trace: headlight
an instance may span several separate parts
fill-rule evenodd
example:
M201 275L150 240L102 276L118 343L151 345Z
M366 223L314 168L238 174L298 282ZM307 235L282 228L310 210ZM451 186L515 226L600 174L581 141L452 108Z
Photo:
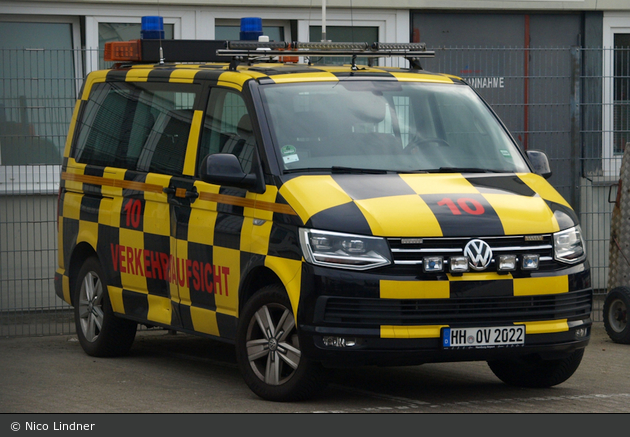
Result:
M580 226L576 226L554 234L554 256L556 260L572 264L582 261L586 258L585 246L582 238Z
M307 262L317 265L331 267L359 270L363 270L387 265L391 263L390 251L387 243L384 238L355 235L301 228L299 234L303 255Z

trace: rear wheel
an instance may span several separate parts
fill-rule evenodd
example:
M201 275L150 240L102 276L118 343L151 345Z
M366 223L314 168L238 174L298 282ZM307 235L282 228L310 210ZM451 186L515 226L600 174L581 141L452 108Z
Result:
M326 386L325 370L320 364L303 357L300 348L295 320L289 299L283 287L276 285L271 285L261 289L246 303L240 318L236 342L236 353L239 366L245 382L254 393L265 399L275 401L292 401L303 400L314 396Z
M544 360L536 356L522 358L510 360L505 360L489 361L488 364L493 373L501 380L507 384L520 387L537 388L545 388L557 385L566 381L575 373L581 362L584 352L583 348L575 351L565 358L553 360Z
M88 355L102 357L107 357L123 355L129 351L135 338L138 323L132 321L116 317L113 312L109 299L104 273L96 257L92 256L85 261L78 275L73 288L74 298L74 308L76 331L81 346Z
M628 309L630 306L630 288L624 286L612 289L608 294L604 302L603 315L605 328L607 333L612 340L617 343L630 344L630 325L628 325Z

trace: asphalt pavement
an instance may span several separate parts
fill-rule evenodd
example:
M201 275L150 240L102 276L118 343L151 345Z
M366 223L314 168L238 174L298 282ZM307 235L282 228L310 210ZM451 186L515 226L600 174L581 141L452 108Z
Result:
M509 387L497 380L484 362L429 364L407 368L368 369L359 371L345 370L335 374L328 389L316 400L300 403L273 403L258 398L246 386L239 373L232 345L195 336L161 330L139 331L130 355L120 358L96 358L85 355L75 335L0 338L0 414L13 413L196 413L371 412L571 412L630 413L630 345L614 344L606 334L602 322L595 322L590 343L580 367L570 379L556 388L539 391Z

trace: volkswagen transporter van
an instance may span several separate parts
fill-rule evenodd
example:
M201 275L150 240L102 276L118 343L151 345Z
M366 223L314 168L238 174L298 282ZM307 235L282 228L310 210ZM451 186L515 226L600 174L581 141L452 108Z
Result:
M58 296L75 308L77 336L87 355L114 356L129 352L139 325L197 334L233 343L244 381L261 398L280 401L306 399L324 388L329 369L348 366L394 366L457 361L485 361L500 380L516 386L547 387L565 382L577 370L590 337L592 294L588 261L578 220L572 208L544 178L551 175L544 154L522 151L488 105L461 78L422 70L420 59L431 54L420 44L382 45L232 42L217 49L215 42L171 41L163 56L158 54L154 40L109 43L106 52L114 67L87 75L69 130L62 169L59 199L59 265L54 279ZM408 68L376 67L378 57L408 58ZM348 56L348 65L323 65L312 62L320 57Z

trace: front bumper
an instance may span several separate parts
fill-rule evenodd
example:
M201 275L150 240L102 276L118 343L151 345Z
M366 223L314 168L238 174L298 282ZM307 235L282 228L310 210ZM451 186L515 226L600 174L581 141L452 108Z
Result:
M332 330L300 325L300 343L303 355L311 359L319 361L330 367L339 367L369 365L387 366L414 365L434 362L483 361L514 358L522 356L537 355L544 359L558 359L568 355L577 349L583 348L588 345L590 337L591 320L587 319L575 323L566 331L558 333L536 334L526 334L524 346L500 346L475 348L467 347L443 349L441 338L413 338L403 339L382 338L378 336L378 330ZM350 347L343 347L341 341L334 346L324 344L324 338L344 339L355 344Z
M532 294L516 295L508 279L470 281L465 289L458 282L447 297L427 298L423 289L434 287L420 277L396 278L403 283L414 282L419 294L408 298L384 298L379 295L382 281L392 281L391 277L365 273L349 273L305 265L302 274L302 292L298 317L301 350L304 356L332 367L364 365L413 365L431 362L445 362L505 359L528 355L538 355L544 359L561 358L587 346L590 337L592 302L589 266L584 264L550 274L552 278L566 277L568 290L541 294L539 290L532 290ZM464 347L449 349L442 347L441 328L488 327L512 326L521 324L526 326L525 343L521 346L508 346ZM447 277L433 279L449 281Z

